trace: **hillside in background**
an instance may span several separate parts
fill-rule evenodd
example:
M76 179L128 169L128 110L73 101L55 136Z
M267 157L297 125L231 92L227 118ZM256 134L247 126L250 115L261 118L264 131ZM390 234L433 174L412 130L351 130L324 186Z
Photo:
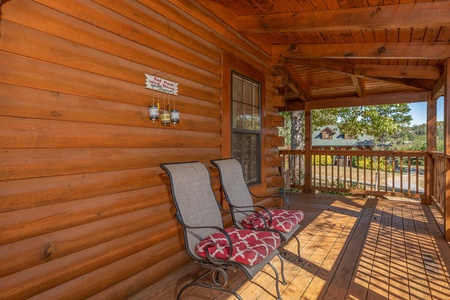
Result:
M391 136L390 140L392 144L391 150L419 150L423 151L427 149L426 140L427 142L427 134L426 136L427 127L425 123L420 125L413 125L409 127L404 131ZM436 136L437 140L437 151L443 151L444 147L444 125L442 121L437 121L437 132Z

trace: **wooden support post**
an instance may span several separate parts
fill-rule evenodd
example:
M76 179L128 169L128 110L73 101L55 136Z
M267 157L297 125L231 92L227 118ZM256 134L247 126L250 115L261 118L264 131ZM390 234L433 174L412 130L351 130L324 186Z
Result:
M310 102L306 102L305 105L305 159L304 190L305 193L313 193L312 186L312 159L311 155L312 143L312 133L311 126L312 128L311 111L311 107Z
M437 125L436 116L437 114L436 109L436 105L437 99L431 99L431 93L429 93L429 98L427 102L427 151L428 153L426 167L427 165L426 174L425 172L426 180L426 204L431 204L432 189L435 181L434 162L431 156L430 152L436 151L436 123Z
M450 159L449 161L450 155L450 107L449 103L450 91L450 57L446 61L445 69L444 92L444 140L445 168L446 169L445 176L445 194L444 217L444 223L445 237L447 241L450 241Z

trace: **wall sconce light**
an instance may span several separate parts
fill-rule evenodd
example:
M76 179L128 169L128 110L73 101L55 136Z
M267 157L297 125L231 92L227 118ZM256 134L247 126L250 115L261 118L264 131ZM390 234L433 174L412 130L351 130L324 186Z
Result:
M179 123L180 120L179 111L175 109L172 109L170 112L170 119L174 126L178 123Z
M160 120L162 125L165 126L170 126L170 117L169 110L164 109L160 111Z
M149 115L150 121L151 119L154 125L155 120L159 120L159 108L157 106L153 105L151 107L150 105L148 109L149 111Z
M175 105L175 98L174 96L178 95L178 83L151 75L146 74L146 87L153 90L152 100L153 104L148 107L150 121L151 119L154 124L158 119L164 127L169 126L171 122L174 126L180 122L180 115L178 109L170 109L170 99L172 99L173 108ZM160 107L160 95L162 95L163 103L162 109ZM159 73L163 74L170 79L168 75L165 74L160 71L158 71L155 75ZM157 95L157 103L155 106L155 92Z

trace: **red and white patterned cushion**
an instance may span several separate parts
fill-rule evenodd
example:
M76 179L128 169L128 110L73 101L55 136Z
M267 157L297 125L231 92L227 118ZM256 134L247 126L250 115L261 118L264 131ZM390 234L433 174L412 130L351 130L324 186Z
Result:
M304 213L299 210L291 210L275 209L269 211L272 218L272 222L269 228L265 227L269 225L269 217L266 211L260 211L257 213L252 214L245 218L242 222L243 227L249 229L253 228L257 229L273 229L282 232L288 232L292 230L298 223L302 221L304 217ZM262 217L266 220L265 224L261 217Z
M226 231L232 240L233 250L230 260L247 265L254 266L262 260L269 254L280 246L280 238L277 233L265 231L259 231L244 229L228 228ZM196 247L197 254L206 259L206 250L208 245L213 245L207 250L213 258L225 260L229 258L230 248L227 240L222 232L217 232L202 240Z

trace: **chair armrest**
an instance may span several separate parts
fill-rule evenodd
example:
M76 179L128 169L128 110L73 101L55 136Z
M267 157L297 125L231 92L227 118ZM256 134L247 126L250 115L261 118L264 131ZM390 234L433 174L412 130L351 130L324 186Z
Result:
M284 207L286 204L288 210L289 208L290 210L290 204L289 200L282 196L276 195L267 195L265 196L257 195L253 193L249 190L250 193L253 197L261 199L270 198L278 198L282 200L282 204L280 208Z
M225 237L227 241L229 248L230 248L229 253L227 259L221 260L223 259L216 259L212 257L211 256L208 250L211 246L212 247L218 243L212 242L206 246L205 255L206 255L206 259L211 263L215 265L221 265L227 263L231 258L233 251L233 243L230 237L226 231L222 228L214 226L190 226L184 223L185 222L179 222L187 229L193 230L200 229L214 229L221 232Z
M266 208L262 206L233 206L231 207L234 213L238 212L239 213L247 213L256 214L256 216L249 220L252 227L252 229L257 230L269 230L272 225L272 216L269 210ZM253 225L253 221L258 219L262 221L264 225L263 228L258 228ZM254 208L258 208L266 212L267 216L268 216L268 220L258 211Z

